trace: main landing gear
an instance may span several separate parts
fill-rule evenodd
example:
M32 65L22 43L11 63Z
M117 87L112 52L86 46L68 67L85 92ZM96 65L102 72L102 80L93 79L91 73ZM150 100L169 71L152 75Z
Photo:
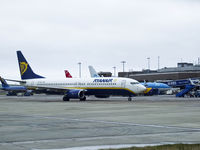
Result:
M70 101L70 98L66 96L64 96L63 99L63 101ZM81 98L79 98L81 102L82 101L86 101L86 97L85 96Z
M82 98L80 98L80 101L86 101L86 97L85 96Z
M63 99L63 101L69 101L70 99L66 96L64 96Z
M128 101L132 101L132 97L128 97Z

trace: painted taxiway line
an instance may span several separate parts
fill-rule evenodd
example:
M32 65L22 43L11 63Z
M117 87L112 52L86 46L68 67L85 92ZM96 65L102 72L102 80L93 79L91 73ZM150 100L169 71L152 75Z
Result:
M84 119L68 118L58 117L48 116L44 117L46 116L42 117L41 115L42 118L51 119L58 119L68 121L84 122L97 123L108 124L123 125L133 126L146 127L160 128L173 129L185 130L196 131L200 131L200 128L185 127L173 126L164 125L148 124L141 124L128 122L124 122L108 121L100 120L88 119ZM37 117L39 117L38 115Z
M92 150L107 149L120 148L124 148L137 147L141 147L152 146L156 146L168 144L176 144L174 143L169 143L165 142L167 143L152 144L128 144L114 145L110 145L94 146L78 147L67 148L57 149L31 149L34 150Z

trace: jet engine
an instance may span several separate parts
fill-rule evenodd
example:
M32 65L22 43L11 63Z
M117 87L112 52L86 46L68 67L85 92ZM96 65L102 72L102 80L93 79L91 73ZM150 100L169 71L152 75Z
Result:
M64 97L63 98L64 101L69 101L70 98L84 100L86 99L85 95L85 91L83 90L74 89L67 91Z

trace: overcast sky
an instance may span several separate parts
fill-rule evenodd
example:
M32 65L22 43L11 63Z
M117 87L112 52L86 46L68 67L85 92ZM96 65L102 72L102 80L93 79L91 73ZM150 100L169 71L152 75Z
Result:
M19 73L19 69L16 56L16 51L21 50L35 72L46 77L53 78L64 78L64 69L68 69L74 77L78 77L78 62L82 62L82 72L83 76L89 76L88 65L93 65L97 71L109 71L113 72L113 66L117 66L117 71L122 71L122 66L121 61L126 60L125 71L148 69L147 57L150 57L150 63L151 69L158 69L158 56L160 56L160 67L174 67L179 61L197 63L197 60L200 55L200 0L16 0L0 0L0 75L6 78L11 78L20 79Z

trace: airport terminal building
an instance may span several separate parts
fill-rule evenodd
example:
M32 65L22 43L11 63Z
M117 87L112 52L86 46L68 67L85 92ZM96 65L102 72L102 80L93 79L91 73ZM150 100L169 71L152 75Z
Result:
M119 72L118 75L120 77L126 77L135 79L141 82L146 81L153 82L159 80L176 80L190 78L200 78L200 65L194 65L191 63L179 63L178 62L177 67L171 67L169 68L165 67L161 69L157 70L145 70L139 71L123 72Z

